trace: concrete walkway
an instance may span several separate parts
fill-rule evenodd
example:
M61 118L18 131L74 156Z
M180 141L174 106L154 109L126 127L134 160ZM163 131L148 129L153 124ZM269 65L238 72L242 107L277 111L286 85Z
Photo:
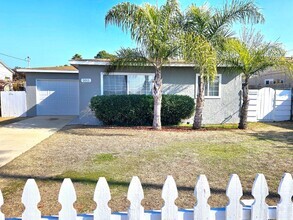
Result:
M50 136L62 128L70 122L76 117L74 116L39 116L24 120L0 127L0 167L6 164L14 159L34 146Z

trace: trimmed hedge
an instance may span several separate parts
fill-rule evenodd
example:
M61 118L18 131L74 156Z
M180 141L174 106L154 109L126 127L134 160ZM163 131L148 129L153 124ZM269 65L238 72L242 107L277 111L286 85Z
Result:
M94 96L91 100L90 106L91 110L95 112L95 116L105 124L108 125L113 125L128 126L133 125L137 126L144 125L152 125L153 117L153 97L150 95L112 95L108 96ZM162 109L161 115L162 125L175 125L180 123L182 119L186 119L190 117L193 113L195 104L193 99L189 96L173 95L163 95L162 100Z

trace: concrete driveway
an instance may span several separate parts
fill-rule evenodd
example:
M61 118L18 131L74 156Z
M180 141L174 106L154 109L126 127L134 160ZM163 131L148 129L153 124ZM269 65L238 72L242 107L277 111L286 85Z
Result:
M34 146L50 136L62 128L74 119L77 116L39 116L24 120L0 127L0 167L11 161Z

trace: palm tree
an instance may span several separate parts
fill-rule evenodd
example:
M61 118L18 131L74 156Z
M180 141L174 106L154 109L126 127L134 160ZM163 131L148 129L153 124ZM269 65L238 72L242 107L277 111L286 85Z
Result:
M293 64L285 58L285 52L280 44L276 42L265 42L262 35L260 33L254 34L254 31L249 32L244 29L241 39L231 39L225 43L225 51L222 57L223 62L235 69L244 76L244 82L242 85L242 92L243 100L240 112L240 121L238 127L240 129L247 129L247 116L249 101L248 97L249 89L249 85L248 81L250 77L270 67L284 68L291 72L293 71Z
M196 64L196 72L199 72L200 76L196 100L196 112L195 112L193 128L199 130L202 126L202 116L204 104L204 98L205 84L208 80L213 81L217 73L217 64L219 63L218 54L221 50L224 43L228 38L232 36L231 26L235 21L250 22L263 22L264 18L256 6L253 1L241 1L233 0L230 4L226 3L222 10L203 7L198 7L192 4L188 9L185 16L185 22L184 26L185 32L182 38L183 43L182 48L183 56L186 61Z
M177 0L167 0L166 4L159 8L149 4L145 4L141 6L127 2L116 5L106 14L105 21L106 25L113 24L119 27L125 32L129 31L132 39L136 41L138 48L132 50L126 49L122 49L117 59L114 60L113 64L115 67L132 66L130 65L139 66L153 66L155 70L155 74L153 87L154 107L153 129L161 129L161 112L162 90L162 77L161 73L162 67L169 59L176 55L176 52L179 47L178 36L180 25L180 12Z

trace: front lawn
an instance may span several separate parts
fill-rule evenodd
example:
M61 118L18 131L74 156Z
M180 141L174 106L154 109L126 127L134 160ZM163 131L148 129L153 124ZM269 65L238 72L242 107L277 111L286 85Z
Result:
M264 173L268 181L271 194L267 201L273 205L278 199L277 190L279 182L284 172L293 173L293 122L282 123L264 124L259 123L251 124L249 130L243 131L224 127L220 129L215 128L196 131L185 129L175 130L171 128L164 131L154 131L143 128L105 128L74 126L68 126L10 163L0 169L1 178L0 183L6 202L2 210L8 216L20 216L23 209L20 203L20 198L25 180L30 177L35 178L40 189L42 200L39 207L43 214L57 214L61 207L57 202L58 192L63 178L68 177L72 178L77 192L78 199L75 205L79 213L92 212L95 208L95 204L92 200L94 189L98 177L105 176L109 183L112 194L110 205L113 211L126 211L129 203L126 199L128 185L133 175L137 175L143 184L145 195L143 202L145 209L160 209L164 202L160 197L162 185L167 175L174 175L179 191L179 197L176 204L180 207L193 208L195 201L193 194L196 177L200 174L206 174L212 190L212 195L209 201L212 206L224 206L228 202L225 195L225 191L230 174L237 173L242 181L245 198L250 194L254 178L257 173Z

